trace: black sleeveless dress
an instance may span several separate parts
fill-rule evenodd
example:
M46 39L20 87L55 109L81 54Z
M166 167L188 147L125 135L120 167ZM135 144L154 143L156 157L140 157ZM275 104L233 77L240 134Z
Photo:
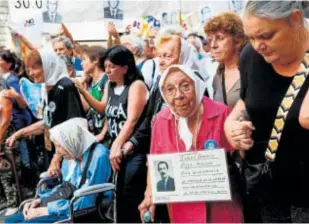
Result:
M135 148L133 154L129 155L122 161L120 170L118 174L117 187L117 222L122 223L141 223L138 206L143 200L146 187L146 178L147 174L146 159L146 154L138 148ZM125 86L123 90L119 95L115 94L115 90L111 83L108 87L108 103L105 112L108 123L108 132L113 144L121 131L127 119L128 111L127 112L128 104L129 90L130 86ZM146 109L145 109L135 127L133 132L133 134L144 118Z

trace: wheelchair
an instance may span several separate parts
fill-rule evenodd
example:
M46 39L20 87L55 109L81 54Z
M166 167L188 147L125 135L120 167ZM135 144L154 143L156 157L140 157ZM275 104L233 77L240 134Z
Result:
M20 154L20 152L17 152L20 146L19 140L11 147L9 147L3 144L4 151L0 153L0 174L5 172L12 171L13 173L14 181L16 185L17 197L18 204L29 197L26 192L23 191L25 186L30 182L31 182L34 189L39 178L40 169L46 170L48 166L44 164L47 167L40 167L41 163L40 165L37 161L39 158L32 158L34 154L37 157L41 150L43 152L47 150L40 149L40 147L34 144L29 146L34 146L35 150L29 151L29 154L32 166L32 174L36 176L31 176L32 180L22 179L30 176L24 176L25 171L21 160L18 167L16 160L17 156L17 153ZM30 142L27 140L27 144ZM45 157L44 160L48 160ZM39 163L46 162L44 161ZM33 197L33 194L30 196Z
M69 218L55 223L117 223L116 216L117 218L116 209L116 187L117 173L112 176L112 183L97 184L95 185L84 187L75 191L74 192L73 196L70 200L69 214ZM46 171L40 175L40 180L37 186L34 198L26 200L21 203L19 207L19 210L21 213L25 204L39 198L40 190L46 188L50 183L54 181L59 183L61 178L50 177ZM80 210L74 211L74 204L78 199L93 194L98 194L96 201L94 206ZM112 192L112 199L106 202L103 194L107 192Z
M22 192L20 184L19 177L20 176L17 169L16 160L15 149L19 147L19 146L20 145L16 144L9 150L5 150L5 151L0 153L0 158L1 168L0 175L2 171L3 172L6 172L12 170L13 172L14 180L16 185L17 195L17 199L19 203L21 202L22 198Z

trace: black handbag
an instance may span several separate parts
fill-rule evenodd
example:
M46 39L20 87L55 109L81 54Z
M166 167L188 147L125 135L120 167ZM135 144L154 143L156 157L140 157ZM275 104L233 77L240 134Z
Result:
M272 165L269 161L265 161L265 163L251 164L249 164L245 159L242 164L242 168L241 173L243 190L244 190L246 194L247 194L259 191L264 189L264 184L270 183L269 182L273 177L273 170Z

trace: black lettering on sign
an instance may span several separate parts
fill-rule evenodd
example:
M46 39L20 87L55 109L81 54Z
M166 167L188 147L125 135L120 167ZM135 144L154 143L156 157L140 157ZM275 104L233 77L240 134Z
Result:
M42 0L36 0L36 7L40 9L42 8Z
M30 6L30 4L29 0L23 0L23 4L24 8L28 9Z
M35 0L35 3L34 0L16 0L16 4L13 6L17 9L21 9L20 8L28 9L30 8L35 9L33 8L41 9L43 5L42 2L42 0Z
M18 9L21 8L22 4L20 0L17 0L15 7L16 8Z

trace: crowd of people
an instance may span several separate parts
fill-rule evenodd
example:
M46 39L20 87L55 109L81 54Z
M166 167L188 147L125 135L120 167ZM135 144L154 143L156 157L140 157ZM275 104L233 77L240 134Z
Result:
M232 12L223 12L208 19L204 25L204 35L193 33L187 34L181 26L173 25L151 30L146 40L129 29L123 34L119 33L113 24L109 24L107 47L80 45L63 31L51 40L52 50L46 48L34 50L26 57L20 59L15 52L2 47L0 54L0 212L6 223L52 223L70 218L70 200L73 196L64 197L68 189L77 190L97 184L112 183L116 185L115 221L122 223L140 223L145 221L145 217L148 213L152 222L200 223L283 222L309 222L309 182L306 178L306 173L309 169L308 137L309 131L309 32L305 16L308 5L306 1L247 1L242 17ZM204 143L210 139L216 142L216 148L225 148L232 196L232 201L192 202L153 204L151 179L147 162L147 155L175 153L204 150ZM41 118L35 116L21 90L20 78L25 78L36 84L42 84L44 90L41 97L44 106ZM21 202L34 196L40 175L44 171L59 181L53 185L41 190L35 199L18 208ZM97 193L77 200L72 208L76 211L96 205ZM112 195L105 193L103 199L112 201ZM167 169L169 164L163 163L161 169Z

